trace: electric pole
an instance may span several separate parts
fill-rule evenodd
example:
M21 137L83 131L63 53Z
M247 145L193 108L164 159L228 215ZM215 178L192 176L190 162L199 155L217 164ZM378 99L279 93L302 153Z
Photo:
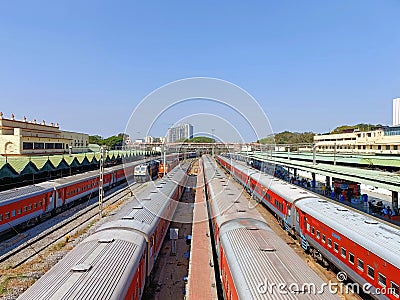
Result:
M104 194L103 184L104 174L104 146L101 146L100 149L100 163L99 186L99 194L98 198L99 210L99 215L101 219L102 217L102 206Z

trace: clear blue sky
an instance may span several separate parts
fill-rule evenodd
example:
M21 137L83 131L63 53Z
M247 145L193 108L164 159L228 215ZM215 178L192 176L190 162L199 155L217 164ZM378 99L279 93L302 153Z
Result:
M25 115L30 119L60 122L63 129L107 136L123 131L134 107L151 91L171 81L194 76L209 76L223 79L239 85L253 95L267 113L275 133L283 130L325 132L339 125L363 122L390 124L392 117L392 98L400 96L400 0L318 1L70 1L0 1L0 109L7 117L13 112L19 120Z

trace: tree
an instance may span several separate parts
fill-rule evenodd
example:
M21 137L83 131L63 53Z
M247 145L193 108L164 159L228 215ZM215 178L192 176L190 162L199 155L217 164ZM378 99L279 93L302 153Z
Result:
M109 137L105 139L104 139L100 136L99 135L89 136L89 143L108 146L107 147L107 148L112 150L121 148L123 144L124 139L125 139L130 136L124 133L119 133L118 135Z

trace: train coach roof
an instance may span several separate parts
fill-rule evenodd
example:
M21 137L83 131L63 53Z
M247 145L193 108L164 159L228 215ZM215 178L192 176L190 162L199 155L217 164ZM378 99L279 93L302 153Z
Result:
M208 187L211 199L211 204L213 208L213 212L218 219L219 226L230 220L240 218L253 218L263 220L256 210L255 206L259 203L249 201L243 194L243 189L239 189L233 182L227 179L225 175L217 166L215 162L208 157L207 156L204 160L206 180L208 184Z
M164 178L154 183L156 184L150 184L147 188L140 192L140 197L134 197L130 204L131 208L130 212L126 215L121 220L104 224L99 230L103 230L112 227L122 227L127 228L134 227L141 231L147 235L151 234L155 228L155 225L157 221L157 217L163 215L170 202L170 199L175 189L177 183L185 183L186 171L190 165L187 161L181 165L176 167Z
M54 188L54 184L48 182L44 182L39 184L27 186L19 188L15 188L10 190L0 192L0 205L4 205L10 203L40 194L52 191Z
M311 291L308 292L304 289L313 284L318 292L323 286L323 280L280 238L264 223L252 220L233 220L225 224L220 231L220 238L228 264L234 280L235 285L238 289L240 299L322 299L326 300L335 299L339 299L326 289L324 294L318 294ZM264 288L265 294L260 286Z
M145 248L145 239L139 234L134 232L124 231L106 231L104 232L97 232L86 239L70 252L66 256L44 275L23 294L18 299L24 300L27 299L58 299L123 299L128 291L129 285L126 284L133 276L138 267L143 252Z
M282 180L270 175L264 173L236 161L232 161L224 157L220 157L224 160L242 172L248 175L252 178L258 182L263 186L267 188L279 196L287 200L288 202L293 203L297 200L306 197L314 198L318 198L318 197L304 189L288 183Z
M400 269L400 230L370 217L355 211L325 200L315 201L315 199L305 199L297 202L296 206L302 211L319 220L327 226L356 243L364 247L369 251L375 254Z

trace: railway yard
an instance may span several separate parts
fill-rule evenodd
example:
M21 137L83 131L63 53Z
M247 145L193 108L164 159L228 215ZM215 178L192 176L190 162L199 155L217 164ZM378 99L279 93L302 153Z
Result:
M0 299L57 299L64 297L71 299L109 299L114 298L153 299L279 299L283 296L263 289L267 278L269 283L312 283L319 286L329 282L338 285L348 282L357 282L358 278L327 253L320 249L305 232L283 223L280 213L292 215L283 209L275 211L274 207L262 204L267 194L257 197L262 181L253 184L250 177L243 179L242 174L251 174L240 164L229 164L222 156L215 160L208 156L201 158L184 161L161 178L143 183L121 184L110 188L103 203L103 218L99 217L97 199L86 200L2 242L0 246ZM288 299L395 299L398 286L393 295L374 297L361 293L338 290L334 293L313 294L308 290L300 287L293 291L286 288L284 297ZM397 263L398 258L386 261L395 274L385 283L396 288L396 274L400 275ZM177 240L170 240L170 229L178 229ZM348 275L343 281L337 273L344 272ZM380 274L384 271L375 264L376 272ZM395 235L400 232L394 226L391 233ZM110 277L114 280L96 279L100 277ZM349 254L352 248L346 246ZM72 270L65 274L65 268ZM129 258L123 255L129 252Z

